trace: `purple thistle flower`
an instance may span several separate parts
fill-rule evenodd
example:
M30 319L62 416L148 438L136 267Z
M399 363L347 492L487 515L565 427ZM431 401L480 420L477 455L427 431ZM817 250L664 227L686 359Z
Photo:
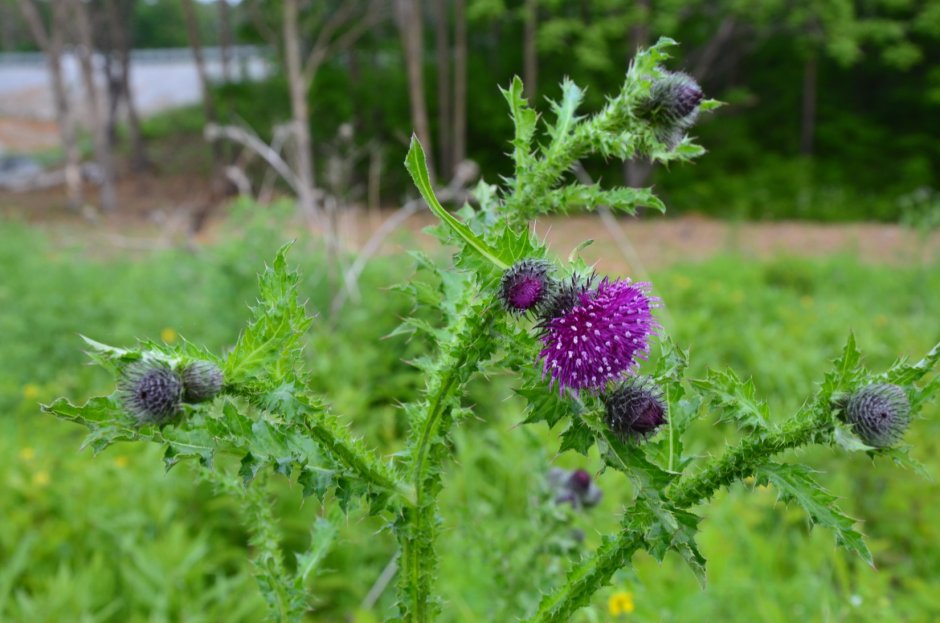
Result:
M560 394L566 389L575 394L584 389L597 390L626 373L635 372L638 365L637 359L645 359L649 346L649 339L659 327L652 315L652 309L659 306L659 299L649 296L650 284L619 280L611 281L605 278L597 287L579 286L575 280L571 285L575 289L572 305L551 305L556 315L545 315L540 325L544 347L539 356L543 361L543 374L551 377L550 386L558 385ZM558 296L565 296L566 288L562 288Z
M554 280L548 275L552 265L548 261L533 259L525 259L516 263L505 272L500 283L499 296L500 300L507 311L516 314L523 314L527 312L537 313L548 299L552 296L554 289Z

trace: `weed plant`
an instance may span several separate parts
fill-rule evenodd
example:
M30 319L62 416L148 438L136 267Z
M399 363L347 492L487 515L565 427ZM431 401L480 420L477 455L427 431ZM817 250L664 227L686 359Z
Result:
M468 459L493 460L462 437L469 427L481 428L482 439L500 435L475 422L469 383L479 377L510 383L525 412L519 424L560 426L559 449L599 460L607 483L631 492L619 520L577 560L569 555L579 540L549 508L519 515L519 528L497 540L502 550L485 546L492 533L483 516L471 518L484 544L473 566L504 591L482 618L489 620L568 621L619 575L641 569L644 555L662 561L672 553L704 584L706 562L697 540L708 502L743 480L801 508L811 522L829 528L839 545L870 565L875 560L856 525L805 464L781 460L788 451L813 445L881 457L923 472L898 438L940 385L932 370L940 356L940 344L915 363L901 357L877 373L865 368L853 334L819 382L793 381L803 393L788 399L793 415L775 418L757 390L763 377L749 378L733 370L710 370L688 377L689 355L656 319L661 296L653 285L593 275L577 251L561 263L530 232L529 222L538 215L607 206L629 214L639 207L664 208L650 189L588 187L571 180L569 170L589 155L621 159L643 156L658 162L688 160L703 153L685 133L699 114L715 107L689 79L662 70L670 40L637 55L621 91L593 116L577 114L583 91L567 81L538 142L539 117L523 98L519 79L504 92L516 128L511 148L516 174L499 187L483 183L475 190L476 206L448 213L434 197L421 146L413 140L405 165L440 225L433 230L443 244L458 248L452 263L443 264L415 251L419 277L397 288L413 299L416 311L389 335L408 335L432 348L407 359L421 380L419 392L404 391L399 399L409 433L397 452L377 452L317 389L307 360L333 356L330 351L304 353L312 322L300 297L301 277L289 268L285 246L260 276L258 301L233 347L224 354L182 339L169 344L145 340L127 349L85 338L90 358L114 376L115 391L78 405L60 398L43 409L89 429L84 444L99 452L119 441L149 441L162 447L166 468L190 459L202 481L237 502L253 553L254 573L274 620L297 620L312 607L310 585L331 549L342 548L342 513L365 513L395 540L396 621L432 621L448 615L441 608L442 542L446 542L448 466L456 448ZM294 483L304 497L315 496L322 506L302 543L282 538L273 497L282 478ZM186 381L195 365L212 367L225 381L214 396L163 380L167 370ZM698 453L697 431L709 427L729 430L730 445L713 456ZM814 280L783 271L762 276L776 288L810 287ZM548 452L533 433L524 445L503 452L531 452L540 471L548 466ZM497 480L462 489L511 503ZM745 301L716 294L714 323ZM613 613L634 607L623 595L610 606ZM519 490L515 508L526 508ZM641 367L646 352L656 355Z

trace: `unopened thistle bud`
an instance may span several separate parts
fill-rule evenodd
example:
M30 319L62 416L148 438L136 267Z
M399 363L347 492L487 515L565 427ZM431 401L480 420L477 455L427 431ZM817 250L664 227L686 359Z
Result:
M623 381L614 389L603 397L606 409L605 421L610 430L622 439L642 440L650 436L667 421L667 407L661 390L651 379L644 377L635 377Z
M699 105L705 96L695 79L681 72L664 72L663 76L653 83L648 96L639 101L635 109L636 116L650 124L658 140L673 148L681 140L685 130L692 126L697 118Z
M210 361L195 361L185 366L182 374L184 389L184 399L188 402L200 402L212 399L220 392L223 384L223 374L219 367Z
M587 471L581 469L570 471L559 468L552 468L548 475L549 484L555 496L554 502L558 505L568 503L575 509L590 508L598 504L603 497L603 493Z
M878 383L866 386L849 396L845 404L845 417L865 444L878 448L887 447L898 441L909 426L911 419L911 406L905 391L898 385Z
M142 361L130 365L124 371L119 384L119 394L122 403L139 424L163 424L179 413L183 394L183 382L179 375L164 363L151 361Z
M549 273L552 265L547 261L535 259L525 259L516 263L505 272L500 283L499 298L506 310L514 314L535 313L539 312L552 295L554 288L554 282Z

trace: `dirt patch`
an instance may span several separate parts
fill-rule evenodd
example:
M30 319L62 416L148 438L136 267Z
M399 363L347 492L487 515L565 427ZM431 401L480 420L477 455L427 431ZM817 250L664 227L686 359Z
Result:
M734 252L746 258L766 258L781 255L816 257L848 252L871 263L907 263L940 260L940 232L925 239L902 226L876 223L820 224L801 222L731 223L698 217L633 219L621 218L612 226L595 215L539 219L534 230L563 259L586 240L594 240L581 254L602 272L643 275L644 271L684 261L697 261L725 252ZM0 193L0 214L29 221L49 231L57 242L83 242L100 251L149 250L184 244L208 244L219 236L225 222L225 207L216 208L208 225L194 240L189 234L193 216L211 200L202 177L137 175L124 178L117 184L121 211L110 215L66 211L61 188L20 194ZM391 209L376 212L355 209L343 214L338 227L343 245L351 250L360 249L392 213ZM412 216L385 240L378 253L387 255L415 245L433 251L438 243L420 230L436 221L431 213L423 211ZM303 228L300 220L289 228ZM285 231L285 237L297 234Z
M0 153L32 153L58 147L60 143L57 125L54 121L26 118L0 117Z

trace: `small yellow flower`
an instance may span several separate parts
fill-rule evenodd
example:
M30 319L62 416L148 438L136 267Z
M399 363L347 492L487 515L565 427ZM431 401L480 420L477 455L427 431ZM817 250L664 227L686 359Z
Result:
M114 465L119 468L124 468L128 466L129 462L128 458L123 455L118 455L114 460Z
M40 394L40 390L38 386L30 383L24 386L23 391L23 397L28 400L36 399Z
M175 342L177 338L177 334L175 330L171 328L167 327L161 331L161 337L164 342L169 344Z
M23 447L19 453L20 458L24 461L30 461L34 458L36 453L33 447Z
M619 616L622 614L629 614L635 611L635 606L632 593L625 591L619 591L612 594L609 599L608 604L609 611L612 616Z
M44 470L39 470L33 474L32 481L32 485L39 487L44 487L50 483L50 475L48 471Z
M812 297L807 295L803 295L800 300L803 306L803 307L808 308L812 306L814 301Z

